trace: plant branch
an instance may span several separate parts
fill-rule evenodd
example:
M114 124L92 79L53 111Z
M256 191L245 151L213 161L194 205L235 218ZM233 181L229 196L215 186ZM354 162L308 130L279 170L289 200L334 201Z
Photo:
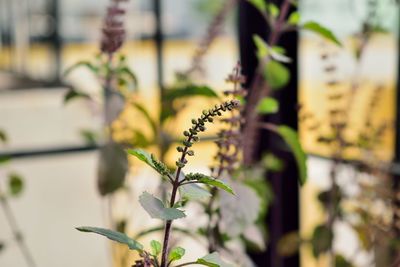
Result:
M33 267L37 266L34 260L31 252L29 248L25 242L21 231L19 227L15 216L5 196L0 196L0 202L3 209L9 225L12 231L14 237L22 254L25 259L27 266L32 267Z

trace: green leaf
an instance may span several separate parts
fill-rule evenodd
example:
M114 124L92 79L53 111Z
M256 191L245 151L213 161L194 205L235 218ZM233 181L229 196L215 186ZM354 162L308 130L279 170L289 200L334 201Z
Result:
M210 87L203 85L195 85L186 81L182 83L184 84L179 84L172 88L166 89L164 96L162 100L162 108L160 117L162 122L163 122L169 118L175 116L179 110L183 108L187 104L184 102L180 107L174 102L179 100L183 100L189 97L197 97L218 98L217 93Z
M112 142L110 142L101 148L99 152L100 153L98 166L97 173L97 182L99 191L102 196L110 194L116 191L121 188L124 184L126 175L128 171L128 161L127 156L123 149L122 145Z
M261 37L257 35L253 35L253 40L256 46L257 50L257 56L260 61L264 60L268 57L269 57L274 60L279 62L288 63L292 61L290 58L285 55L286 52L284 48L277 46L270 47Z
M185 254L185 249L181 247L178 247L174 248L170 251L169 256L169 261L173 261L180 260Z
M132 132L134 137L133 138L133 146L138 147L146 148L152 144L152 140L149 140L143 132L139 130L133 129Z
M4 143L6 143L8 138L7 139L7 134L4 132L6 131L0 130L0 141Z
M287 85L290 79L290 73L288 69L282 64L273 60L269 60L266 65L265 68L264 73L264 77L269 85L272 89L279 89Z
M193 201L206 199L210 197L212 197L211 196L210 192L203 188L195 184L187 184L179 187L179 190L181 198L189 200L193 200Z
M233 195L235 195L235 194L232 188L228 185L222 181L214 178L203 175L198 181L200 183L201 183L216 187L225 191Z
M248 0L251 4L255 6L261 13L263 13L267 11L267 4L265 0Z
M93 65L91 62L87 61L79 61L70 67L65 70L64 75L65 76L69 75L69 74L77 68L80 67L84 67L86 68L94 74L97 75L99 71L99 68Z
M327 252L332 246L333 238L333 234L332 229L325 225L318 225L314 230L311 240L312 247L313 251L313 255L317 258L320 254Z
M210 267L234 267L234 265L224 262L220 257L219 253L217 252L215 252L198 259L196 262L198 264L204 265Z
M288 19L288 24L292 25L296 25L299 24L300 20L301 16L300 18L300 13L297 11L295 11L291 13Z
M166 165L159 161L152 155L141 149L129 149L125 151L127 152L127 153L136 157L147 164L163 176L167 175L171 172L170 171L166 166Z
M119 232L107 229L95 227L77 227L76 229L79 231L83 232L94 233L105 236L106 237L111 240L118 242L122 244L128 245L129 249L141 251L144 248L141 244L127 236L126 234Z
M312 21L308 22L307 22L304 24L302 26L303 29L311 31L321 36L338 45L338 46L342 46L342 44L341 43L333 33L332 31L316 22Z
M139 197L139 201L142 206L151 217L153 218L165 220L173 220L185 217L185 216L184 212L178 209L174 208L166 208L162 201L157 198L146 192L143 192L141 196Z
M269 15L273 17L273 18L277 18L280 12L279 8L274 4L273 3L269 3L267 9L268 7L268 11Z
M261 100L258 104L257 109L257 111L261 114L273 114L279 111L279 102L275 99L270 97L266 97L262 99Z
M82 129L80 132L81 135L84 139L87 144L92 145L96 144L97 142L98 135L97 132L87 129Z
M128 76L128 77L131 81L133 91L134 90L136 90L138 86L138 81L137 77L132 71L129 67L125 66L124 66L117 69L116 73L120 75L124 75Z
M353 267L353 264L347 260L344 256L338 254L336 255L335 256L335 267Z
M8 182L9 190L12 196L17 196L23 191L24 185L22 177L19 174L15 173L11 173L8 178Z
M171 101L176 100L174 99L182 98L198 96L209 97L214 98L218 98L217 94L211 87L204 85L187 84L185 86L177 88L173 88L166 90L165 95L165 99Z
M90 96L87 94L76 90L71 88L64 96L64 104L66 104L72 100L76 98L79 98L90 99Z
M261 60L269 55L269 48L266 42L258 35L253 35L253 40L257 49L257 58Z
M142 105L138 103L133 103L133 107L139 112L140 112L147 121L149 124L153 132L153 135L156 136L158 132L158 129L156 121L152 118L146 108Z
M155 240L152 240L150 243L151 248L152 250L152 254L156 256L158 256L161 252L162 246L161 248L161 243Z
M299 172L299 181L302 186L306 181L307 177L306 154L305 154L299 141L298 135L296 131L287 126L279 126L278 128L277 126L277 131L285 141L292 151L296 160L298 166Z

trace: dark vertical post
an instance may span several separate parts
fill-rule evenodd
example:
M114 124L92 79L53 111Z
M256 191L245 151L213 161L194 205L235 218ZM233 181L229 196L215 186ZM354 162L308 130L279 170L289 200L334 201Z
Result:
M163 40L162 19L162 5L161 0L153 0L153 2L154 14L156 23L155 27L154 40L156 48L157 71L157 78L158 86L160 90L160 95L161 99L163 99L164 91L164 86L163 65Z
M60 34L60 29L61 19L59 7L59 0L48 0L49 2L49 7L48 5L50 15L53 19L53 31L49 37L49 41L52 47L53 55L54 72L53 76L54 82L58 83L60 81L62 58L61 60L62 40Z
M277 251L277 244L281 237L287 233L299 230L299 206L298 173L296 164L292 154L285 149L285 145L279 136L263 130L261 134L262 143L258 152L260 156L264 153L269 152L273 153L285 161L285 168L281 173L269 174L267 178L271 183L275 196L273 204L270 208L267 220L269 235L269 241L266 253L251 255L258 266L285 267L294 267L299 266L299 254L286 258L280 256ZM242 61L244 74L248 77L249 83L252 79L258 63L255 53L255 47L252 40L252 35L257 34L266 39L270 31L267 24L257 10L246 1L242 0L240 4L239 9L239 29L241 61ZM297 66L297 56L298 38L297 33L286 33L280 40L279 45L285 48L288 54L293 60L288 66L292 75L290 83L287 87L275 92L274 96L280 103L281 108L278 114L264 118L267 121L279 124L285 124L297 130L297 91L298 87ZM277 5L281 4L282 0L274 1Z

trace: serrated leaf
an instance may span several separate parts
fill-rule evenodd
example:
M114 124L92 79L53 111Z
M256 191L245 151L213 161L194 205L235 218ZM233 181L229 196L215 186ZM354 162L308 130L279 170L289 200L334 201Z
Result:
M272 89L279 89L287 85L290 79L290 73L287 67L282 64L278 62L273 60L269 60L266 65L264 71L264 77L269 85Z
M184 212L178 209L174 208L166 208L162 201L157 198L146 192L143 192L141 196L139 197L139 201L142 206L151 217L153 218L165 220L173 220L185 217L185 216Z
M79 231L83 232L94 233L104 236L111 240L118 242L122 244L128 245L129 249L134 250L139 250L139 251L143 249L143 247L141 244L127 236L126 234L119 232L107 229L95 227L77 227L76 229Z
M218 179L213 178L211 177L203 176L197 181L200 183L201 183L216 187L225 191L233 195L235 195L235 194L232 188L228 185L222 181Z
M22 177L19 174L15 173L11 173L8 178L8 184L9 190L12 196L17 196L23 191L24 185Z
M102 196L112 193L119 189L124 185L125 179L128 169L128 163L127 156L123 149L121 145L111 142L102 147L99 152L100 153L97 174L97 183L99 191Z
M211 196L210 192L203 188L195 184L187 184L179 187L180 196L184 199L196 201L199 200L207 199L207 198L211 197Z
M128 149L125 151L129 154L134 156L140 160L144 162L151 167L156 171L163 176L168 175L169 171L170 172L166 166L155 158L154 156L145 151L141 149Z
M338 45L338 46L342 46L341 42L338 39L333 33L332 31L318 23L313 21L311 21L303 24L302 27L304 29L315 33L322 37L327 39L332 42Z
M266 115L267 114L273 114L279 111L279 102L275 99L270 97L266 97L262 99L260 99L262 100L258 103L257 108L258 113Z
M210 267L234 267L234 265L227 263L221 259L219 253L217 252L215 252L198 259L196 262L198 264L204 265Z
M152 250L152 254L156 256L158 256L161 252L162 246L161 248L161 243L155 240L152 240L150 243L151 248Z
M300 13L297 11L295 11L291 13L288 19L288 24L292 25L296 25L299 24L300 20L301 16L300 18Z
M287 126L279 126L278 128L277 126L277 131L285 141L293 153L297 163L299 172L299 181L301 185L304 185L307 179L307 167L306 162L307 158L305 153L300 143L297 132Z
M169 261L173 261L180 260L185 254L185 249L181 247L178 247L174 248L170 251L169 256Z

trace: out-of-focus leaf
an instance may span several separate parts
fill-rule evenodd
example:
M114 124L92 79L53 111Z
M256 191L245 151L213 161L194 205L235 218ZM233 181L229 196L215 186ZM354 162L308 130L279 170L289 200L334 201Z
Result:
M298 25L300 21L300 13L297 11L295 11L291 13L288 19L288 24L293 25Z
M257 8L261 13L263 13L267 11L267 5L266 1L262 0L248 0L251 4Z
M0 129L0 141L4 143L6 143L8 138L7 139L7 134L5 133L6 132Z
M301 239L298 232L292 232L287 234L286 234L279 240L277 248L279 254L286 257L291 256L297 253L299 250L301 243Z
M261 202L260 198L255 190L247 185L237 181L229 181L230 184L236 195L234 196L225 192L221 192L220 197L220 206L221 218L219 222L220 224L220 229L230 237L239 237L247 227L254 224L260 215L261 207Z
M262 162L263 160L263 164L268 171L276 172L280 172L284 167L284 162L272 153L268 153L267 155L263 157Z
M290 73L287 67L282 64L278 62L273 60L269 60L265 66L264 73L264 77L266 80L269 86L273 89L279 89L287 85L290 79Z
M313 254L316 258L321 254L326 252L332 247L333 237L334 237L333 233L331 229L325 225L318 225L314 230L311 240Z
M284 48L277 46L270 47L259 35L253 35L253 40L255 44L257 49L257 53L256 54L259 60L264 60L268 57L269 57L274 60L279 62L288 63L292 61L291 58L287 57L285 54L286 52Z
M3 164L4 164L10 161L10 157L4 156L0 156L0 165Z
M214 98L218 98L217 93L210 87L203 85L197 85L190 83L185 82L185 83L172 88L166 89L162 103L163 107L162 112L160 117L162 122L163 122L169 118L175 116L179 110L174 103L179 100L183 100L189 97L199 97Z
M257 111L261 114L273 114L279 111L279 102L275 99L270 97L266 97L262 99L261 100L258 104L257 109Z
M198 264L204 265L210 267L233 267L235 266L222 260L218 252L215 252L198 259L196 262Z
M4 251L5 245L5 243L1 241L0 242L0 251L1 253L3 249Z
M157 198L146 192L144 192L139 198L139 202L149 215L153 218L165 220L173 220L185 217L185 216L184 212L178 209L174 208L166 208L163 203L162 201Z
M97 142L98 135L97 132L87 129L82 129L80 132L81 135L84 139L87 144L92 145L96 144Z
M116 70L116 73L120 76L126 75L129 79L132 82L129 84L132 84L131 88L134 90L137 90L138 86L138 81L137 77L132 71L129 67L125 66L121 67ZM125 78L124 80L126 81Z
M195 184L187 184L179 187L180 196L184 199L196 201L197 200L201 200L209 198L211 196L210 192L203 188Z
M278 7L274 4L273 3L269 3L267 7L269 15L273 18L277 18L280 13L280 11Z
M86 68L94 74L97 75L99 71L99 68L92 63L88 61L79 61L65 70L64 75L65 76L69 75L71 72L80 67L82 67Z
M111 142L102 147L99 152L100 154L98 166L98 188L101 195L103 196L114 192L123 186L125 181L125 177L128 170L128 163L127 156L122 147L118 143Z
M88 227L84 226L86 227L78 227L76 228L78 231L91 233L95 233L106 237L111 240L118 242L122 244L128 245L129 249L141 251L144 248L141 244L127 236L126 234L111 230L102 228L94 227Z
M148 139L144 133L139 130L132 130L134 136L133 139L133 146L138 147L146 148L147 147L152 144L152 141Z
M338 254L336 255L335 256L335 267L353 267L353 264L347 260L346 259L344 256Z
M353 226L353 228L356 232L359 240L359 242L364 250L368 251L369 250L372 248L373 239L371 236L370 228L369 230L367 225L360 224L362 225L359 225Z
M304 23L302 26L302 28L306 30L311 31L328 40L338 45L338 46L342 46L341 42L338 39L333 33L332 31L318 23L313 21L311 21Z
M161 252L162 247L161 243L155 240L152 240L150 243L150 245L152 250L152 254L156 256L158 256Z
M214 98L218 98L218 96L216 92L210 87L205 85L201 85L189 84L182 87L176 88L171 88L166 90L165 95L165 99L171 101L182 98L198 96Z
M299 141L298 135L296 131L287 126L279 126L278 128L277 126L277 131L285 141L292 151L296 160L298 166L299 172L299 181L302 186L306 181L307 177L306 154L305 154Z
M174 248L170 251L169 256L169 258L168 256L170 262L174 261L179 260L185 255L185 249L181 247L178 247Z
M153 135L156 136L158 131L157 123L156 122L150 115L150 114L146 108L142 105L138 103L133 103L133 107L143 115L143 116L149 124L153 132Z
M8 184L9 190L12 196L17 196L23 191L24 185L22 177L19 174L15 173L11 173L8 177Z
M72 100L78 98L90 99L90 96L88 94L81 92L80 92L76 90L71 88L71 89L67 90L69 91L64 95L64 104L66 104Z

